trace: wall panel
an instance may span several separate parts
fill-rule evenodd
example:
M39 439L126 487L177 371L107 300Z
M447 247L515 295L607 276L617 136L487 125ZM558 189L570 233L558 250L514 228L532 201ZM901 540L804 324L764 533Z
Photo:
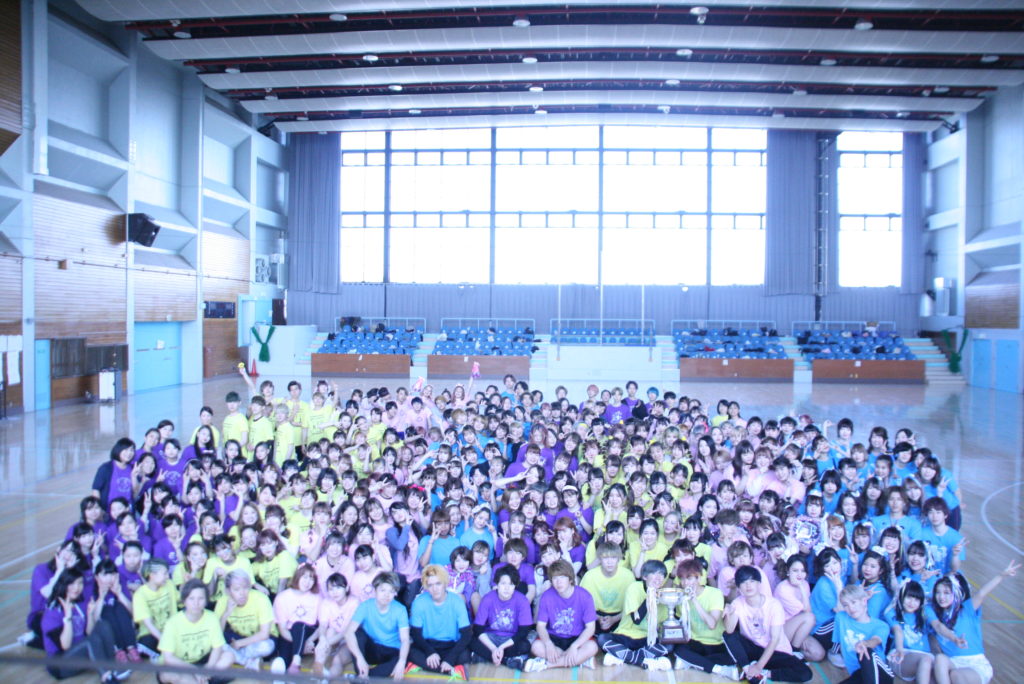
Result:
M135 320L141 322L189 321L196 319L196 273L173 270L160 271L150 270L136 270L134 274Z
M205 301L237 301L237 295L249 293L249 242L240 236L236 237L212 232L204 232L202 237L203 295ZM243 354L237 344L237 319L203 319L203 339L204 377L233 373Z
M6 2L4 6L0 24L0 155L4 152L22 131L21 42L20 19L21 2Z
M34 216L36 261L35 270L36 308L36 335L38 339L85 336L89 345L126 343L126 248L124 240L124 215L112 210L37 193L34 197ZM67 260L67 269L60 267L61 260Z
M22 259L14 256L0 255L0 324L9 323L20 323L22 319Z
M984 273L976 278L965 288L965 325L969 328L1018 328L1020 324L1020 270L1015 269L1004 271Z

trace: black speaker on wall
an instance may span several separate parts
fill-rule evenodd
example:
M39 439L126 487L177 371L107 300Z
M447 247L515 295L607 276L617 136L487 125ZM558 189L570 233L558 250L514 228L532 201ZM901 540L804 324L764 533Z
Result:
M148 247L152 246L161 227L154 222L151 216L143 213L134 213L128 215L128 240Z

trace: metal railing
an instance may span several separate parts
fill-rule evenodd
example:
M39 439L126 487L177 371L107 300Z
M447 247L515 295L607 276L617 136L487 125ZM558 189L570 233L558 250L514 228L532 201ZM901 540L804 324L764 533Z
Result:
M670 332L674 334L677 331L704 329L711 330L720 330L728 328L739 330L751 329L758 330L763 328L776 329L776 321L770 320L718 319L701 320L691 319L673 319L670 324Z
M655 342L655 321L648 319L635 319L583 318L563 319L555 318L550 320L550 330L553 340L560 344L608 344L653 347ZM565 342L566 337L571 340L579 337L579 341ZM639 346L630 340L640 339Z
M528 328L536 333L536 320L525 318L441 318L440 325L441 331L450 330L458 330L474 328L481 329L510 330L514 333L519 333Z
M371 332L379 325L383 324L384 328L388 330L406 330L410 329L422 332L426 332L426 319L419 317L368 317L359 319L358 326L366 331ZM336 317L335 322L335 332L340 331L343 323L341 322L351 317Z
M791 329L794 336L803 331L841 332L846 331L861 333L869 326L879 331L886 332L896 332L896 326L895 321L793 321Z

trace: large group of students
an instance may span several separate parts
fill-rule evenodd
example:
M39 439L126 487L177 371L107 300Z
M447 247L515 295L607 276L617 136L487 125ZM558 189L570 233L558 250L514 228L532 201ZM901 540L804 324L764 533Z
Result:
M847 683L989 684L993 677L982 636L981 604L1003 578L1016 574L1014 562L974 591L960 570L967 548L959 529L965 511L955 479L910 428L857 430L849 419L815 423L811 416L744 417L736 401L712 403L654 388L639 396L636 382L570 399L562 386L549 399L513 377L474 391L474 381L438 392L421 380L411 388L355 390L343 398L336 384L319 381L307 404L300 383L290 381L282 398L267 380L258 389L245 372L249 401L230 391L221 410L205 407L180 438L169 419L147 431L138 444L126 436L115 443L53 558L34 569L25 643L46 650L49 673L59 679L81 672L80 658L95 659L104 682L125 678L142 658L180 667L159 673L159 682L201 684L211 669L231 678L233 666L290 673L400 678L420 670L467 680L466 665L481 662L528 672L577 667L701 670L727 680L809 682L809 662L827 659L848 673Z

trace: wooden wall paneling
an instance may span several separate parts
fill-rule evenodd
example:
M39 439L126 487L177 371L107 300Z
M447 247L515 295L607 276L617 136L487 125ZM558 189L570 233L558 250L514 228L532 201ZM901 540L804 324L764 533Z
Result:
M249 242L240 236L231 236L205 231L202 236L203 296L204 301L228 301L237 302L238 295L249 293L249 270L250 249ZM237 364L245 360L246 352L237 346L237 319L203 319L203 340L204 378L236 372Z
M114 211L36 193L34 200L34 215L36 262L35 266L36 306L36 338L86 337L89 345L126 343L126 333L126 246L124 240L124 215ZM60 268L60 260L67 260L67 269Z
M196 274L192 272L172 270L142 270L136 269L133 273L134 278L135 320L139 322L188 321L196 320Z
M22 132L21 35L20 2L5 2L0 17L0 155L4 152Z
M313 353L311 357L311 370L314 375L336 375L340 376L363 375L394 377L408 377L411 364L411 356L404 354L355 354Z
M812 382L859 383L925 384L925 374L925 362L920 360L862 360L816 359L812 362Z
M965 288L965 327L970 328L995 328L1014 329L1020 326L1020 300L1021 294L1019 269L985 273L980 275Z
M499 379L510 373L518 379L528 380L531 357L527 356L473 356L451 355L429 355L427 359L427 370L429 378L467 378L471 372L474 363L479 363L480 379Z
M22 318L22 259L16 256L0 255L0 324L17 322L19 331Z
M684 382L711 382L727 380L738 381L773 382L793 382L794 361L790 359L709 359L683 358L679 360L680 380Z
M99 375L92 374L90 375L51 379L51 400L53 404L64 401L84 400L87 392L94 397L98 395L99 389ZM122 373L121 378L123 391L127 389L127 375Z

